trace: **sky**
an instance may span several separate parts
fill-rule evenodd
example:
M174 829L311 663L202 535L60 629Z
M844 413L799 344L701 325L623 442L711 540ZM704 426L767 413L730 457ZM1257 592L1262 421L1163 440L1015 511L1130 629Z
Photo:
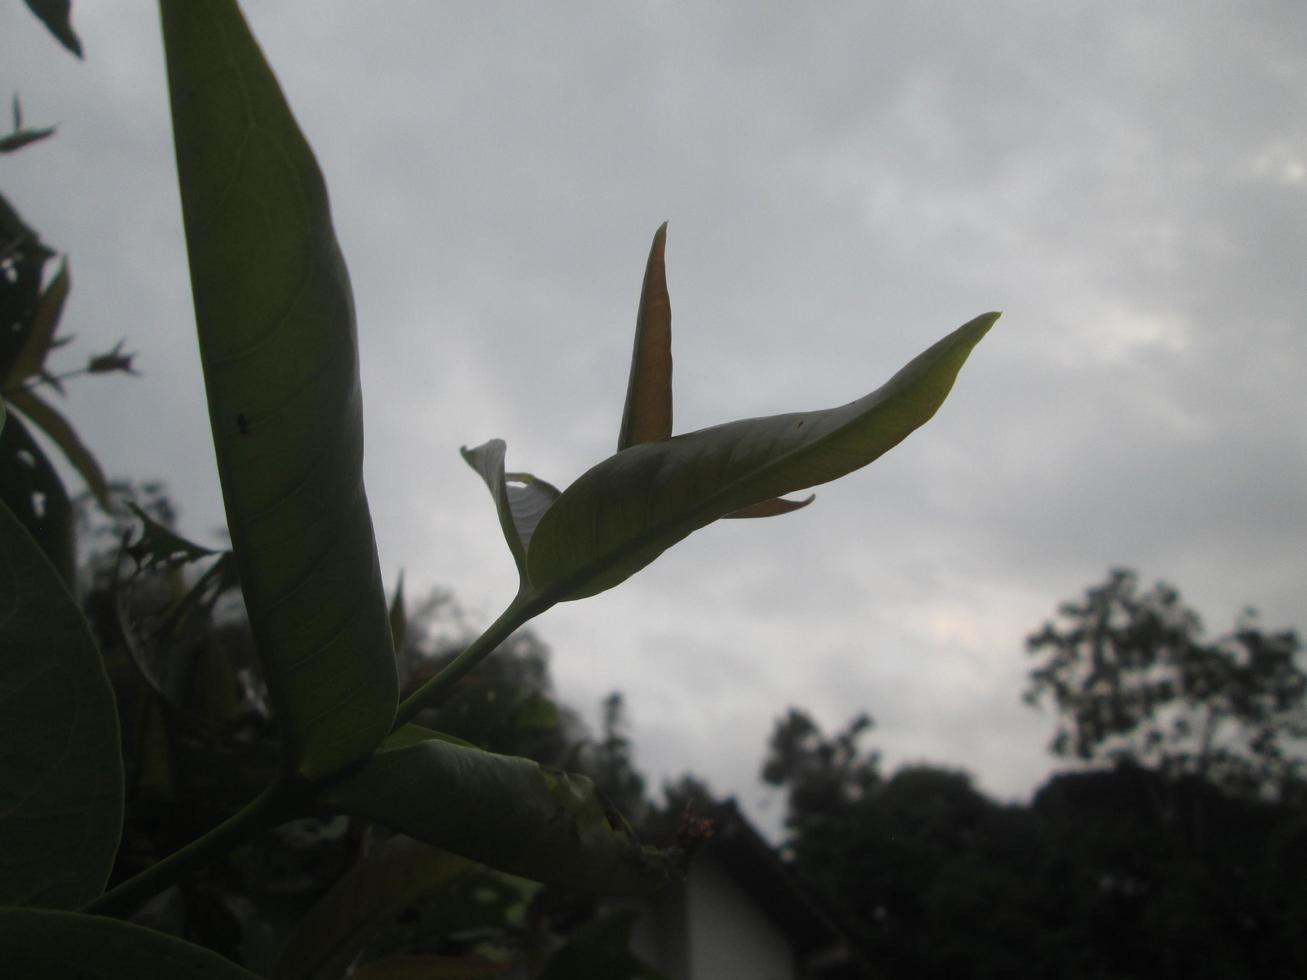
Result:
M386 581L403 571L408 595L449 587L474 621L488 623L513 596L516 575L483 483L459 458L458 446L506 438L509 464L563 486L615 449L643 267L653 230L667 220L677 433L743 417L834 407L876 388L916 353L978 313L1003 310L935 419L871 467L818 489L814 506L768 521L723 521L698 532L611 593L553 608L531 626L549 644L558 692L593 720L605 692L625 692L638 765L657 782L693 770L775 833L784 800L757 780L768 734L787 706L802 706L830 731L867 710L886 767L919 760L965 768L997 799L1023 800L1049 773L1053 717L1022 705L1026 636L1115 565L1175 584L1217 635L1250 603L1268 628L1307 627L1307 391L1307 6L1290 2L869 4L386 2L249 0L245 11L325 172L358 310L368 489ZM156 8L144 2L74 5L85 61L67 55L20 3L0 5L0 98L19 93L28 125L58 125L56 138L0 159L0 191L68 259L74 285L64 316L68 368L125 337L143 377L92 379L70 386L67 411L112 477L165 480L181 510L180 530L214 544L223 521L194 337Z

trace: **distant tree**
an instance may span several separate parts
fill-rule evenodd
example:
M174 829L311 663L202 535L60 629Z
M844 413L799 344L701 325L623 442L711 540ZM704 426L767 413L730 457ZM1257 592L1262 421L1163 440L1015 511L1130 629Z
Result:
M1034 706L1050 698L1060 717L1049 750L1060 756L1100 762L1132 762L1171 776L1192 775L1236 792L1274 797L1295 791L1303 774L1302 740L1307 737L1307 677L1297 660L1301 644L1294 631L1265 632L1259 627L1255 612L1247 609L1229 633L1215 640L1206 640L1199 615L1182 603L1179 591L1163 582L1141 592L1134 572L1117 569L1102 584L1089 588L1082 598L1061 604L1058 616L1026 639L1028 652L1041 661L1030 673L1024 699Z

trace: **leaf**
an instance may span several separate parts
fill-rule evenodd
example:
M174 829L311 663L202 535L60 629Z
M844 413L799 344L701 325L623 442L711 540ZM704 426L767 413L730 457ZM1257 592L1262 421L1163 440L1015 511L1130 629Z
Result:
M201 980L257 980L257 976L235 965L216 953L161 932L103 916L40 910L0 909L0 949L4 950L6 975L25 980L70 980L74 978L93 978L97 980L140 980L146 978Z
M273 980L336 980L375 929L432 891L447 885L459 876L479 871L476 863L403 836L394 836L360 859L300 921L279 956L272 973Z
M637 444L665 439L671 437L673 420L671 330L671 312L665 272L665 249L667 226L665 221L656 231L648 258L638 309L633 353L626 400L618 441L618 451Z
M62 580L71 588L75 582L75 548L74 531L75 515L62 481L42 449L33 439L21 419L11 413L0 436L0 498L33 537Z
M628 823L605 801L588 778L545 769L531 760L487 752L434 739L377 753L353 776L327 788L319 799L324 806L372 820L439 847L506 872L537 881L560 883L604 894L638 894L654 890L673 873L674 862L670 854L640 845Z
M79 58L84 57L80 41L71 24L71 0L26 0L28 7L46 26L53 35L66 49Z
M177 161L200 349L224 502L249 616L280 727L286 764L314 779L367 755L390 732L398 685L384 591L362 476L363 430L353 302L348 276L332 228L326 190L317 164L241 14L231 0L164 0L161 6Z
M24 147L52 136L56 132L54 127L39 129L16 129L8 135L0 138L0 153L12 153Z
M811 494L801 500L792 500L784 498L775 498L751 505L723 516L727 519L756 518L776 516L797 510L807 506L813 502L816 496Z
M511 961L494 961L472 956L452 956L425 954L391 957L362 964L353 972L353 980L480 980L487 977L499 977L514 972L515 964Z
M401 652L407 630L407 618L403 590L403 574L401 570L397 583L396 589L388 610L388 623L391 635L393 648L396 655Z
M195 544L152 518L144 510L134 503L128 502L127 506L142 524L141 537L126 550L140 570L156 566L175 567L216 555L217 551Z
M635 909L615 909L600 914L577 930L549 961L539 976L539 980L571 980L575 978L609 978L625 980L665 980L662 975L637 958L630 949L630 939L638 914Z
M559 495L559 491L554 486L527 473L504 473L506 445L502 439L493 439L473 449L463 447L460 451L466 462L481 475L495 500L502 531L511 551L523 582L526 581L525 562L530 540L541 518Z
M110 507L108 483L96 459L64 416L30 389L17 389L10 394L9 399L11 405L21 411L31 421L42 429L60 449L73 467L83 479L99 504L106 509Z
M0 693L0 901L0 905L74 908L92 900L102 892L117 850L123 815L123 777L116 703L87 623L53 567L10 510L0 502ZM6 971L14 970L10 950L1 939Z
M931 418L946 397L962 364L999 315L993 312L970 321L916 357L881 388L849 404L829 410L741 420L669 439L637 445L606 459L578 478L552 505L536 527L528 555L528 579L533 593L557 601L579 599L612 588L657 558L668 547L712 521L775 496L834 480L873 461Z
M4 380L4 387L9 388L20 384L27 379L41 374L49 351L55 346L55 334L70 287L70 279L66 260L64 260L55 276L42 293L34 315L21 347Z

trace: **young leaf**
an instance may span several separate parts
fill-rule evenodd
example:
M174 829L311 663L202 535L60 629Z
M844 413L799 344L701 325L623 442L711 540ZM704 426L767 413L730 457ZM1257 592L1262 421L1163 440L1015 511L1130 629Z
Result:
M0 751L4 773L0 792L0 905L76 908L102 893L118 846L123 811L123 775L115 700L87 624L57 573L9 509L0 502L0 693ZM28 975L15 969L10 947L0 938L5 971L19 977Z
M420 743L377 753L354 775L327 788L319 800L326 807L367 818L434 845L509 873L539 881L559 883L607 894L638 894L656 889L673 873L674 861L670 854L640 845L627 822L601 796L588 778L545 769L529 759L494 754L436 738Z
M999 316L988 313L965 324L916 357L881 388L840 408L738 421L661 441L637 445L606 459L578 478L551 506L535 529L526 563L532 593L558 602L583 598L615 586L657 558L668 547L712 521L779 495L834 480L873 461L931 418L943 402L967 356Z
M522 581L526 582L526 556L531 537L544 514L560 493L554 486L527 473L505 473L504 464L506 445L502 439L493 439L473 449L463 447L460 451L466 462L482 477L495 501L502 531L512 553Z
M618 441L618 451L640 443L665 439L671 437L673 420L671 330L671 312L665 272L665 249L667 226L665 221L656 231L648 258L638 309L633 353L626 400Z
M233 0L163 0L161 7L178 171L200 348L220 478L246 605L282 733L285 763L308 777L322 776L369 754L391 728L398 688L385 597L362 477L363 431L353 302L348 276L335 238L322 175L269 67Z
M145 978L185 978L189 980L258 980L257 976L241 968L216 953L161 932L103 916L54 911L0 908L0 950L4 951L4 975L25 980L67 980L71 978L94 978L98 980L141 980Z

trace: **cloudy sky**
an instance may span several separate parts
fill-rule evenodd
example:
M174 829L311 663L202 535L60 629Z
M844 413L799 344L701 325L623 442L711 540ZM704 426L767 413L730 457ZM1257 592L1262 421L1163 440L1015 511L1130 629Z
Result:
M511 465L564 485L615 448L643 262L656 225L669 219L668 270L674 317L676 432L754 415L831 407L868 392L942 334L990 308L1005 311L934 421L872 467L818 490L814 506L771 521L724 522L700 532L610 594L553 609L538 621L563 697L590 710L612 688L628 694L640 764L658 779L690 769L745 800L763 825L776 827L781 802L755 779L769 730L786 705L803 705L830 729L865 709L879 722L872 739L890 764L923 759L963 766L999 798L1022 798L1045 776L1051 719L1021 705L1025 635L1114 564L1173 582L1219 632L1250 602L1271 626L1307 627L1307 392L1307 6L1290 2L871 4L346 2L249 0L247 13L323 166L358 302L369 488L387 580L404 570L411 593L450 586L477 620L489 621L511 597L516 578L483 485L458 457L458 446L505 437ZM76 384L67 408L112 476L165 479L182 507L182 531L211 542L223 520L196 356L155 7L145 2L75 5L86 62L68 56L18 2L0 5L0 97L20 92L29 125L59 125L57 138L0 160L0 189L49 243L70 255L74 285L63 323L77 338L68 366L126 336L145 377Z

